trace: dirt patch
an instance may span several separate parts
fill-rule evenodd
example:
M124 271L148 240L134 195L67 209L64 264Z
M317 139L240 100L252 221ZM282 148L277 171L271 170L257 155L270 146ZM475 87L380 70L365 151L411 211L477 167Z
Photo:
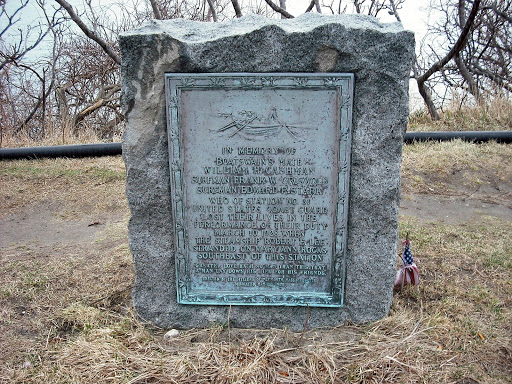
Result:
M413 217L421 223L436 222L454 224L458 224L479 221L486 216L498 218L505 221L512 221L512 202L506 202L498 203L499 200L493 200L486 197L481 199L473 199L457 196L424 195L420 194L407 194L402 197L400 205L400 214L404 216L409 216Z
M0 232L2 235L0 238L0 248L3 249L15 248L20 246L41 247L49 246L47 247L63 246L67 244L85 244L94 242L97 238L99 233L104 230L106 225L110 223L117 218L103 214L90 219L80 220L64 220L57 217L60 212L60 208L54 203L46 203L40 202L22 208L17 211L7 215L0 223Z
M85 329L85 324L82 328L62 317L68 307L74 303L83 303L88 306L107 307L123 313L129 310L132 279L131 257L127 246L126 219L120 222L117 216L99 225L90 226L84 221L75 222L55 220L53 210L44 210L40 204L37 213L29 219L24 216L31 211L24 209L18 221L14 213L9 216L11 223L1 223L2 234L0 258L0 279L1 283L0 294L0 359L4 362L0 372L0 383L3 369L8 370L28 364L34 364L40 350L46 349L73 336L78 330Z
M486 216L512 221L512 146L503 144L489 143L480 145L457 140L449 142L437 143L432 142L411 144L404 146L404 155L402 169L402 195L400 209L402 215L414 217L422 223L437 221L454 224L460 224L480 220Z

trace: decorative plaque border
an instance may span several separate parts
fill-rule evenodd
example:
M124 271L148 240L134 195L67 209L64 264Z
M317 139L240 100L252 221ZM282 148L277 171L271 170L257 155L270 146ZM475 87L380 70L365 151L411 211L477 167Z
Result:
M220 305L259 305L341 307L343 303L347 231L352 112L354 85L354 75L350 73L211 73L201 74L167 73L165 77L169 156L172 208L172 212L175 223L174 233L177 294L177 301L181 304ZM333 269L330 294L323 292L308 294L290 292L285 294L259 293L252 294L231 292L218 292L198 293L190 292L190 279L191 267L188 262L187 231L185 227L184 180L182 131L180 121L181 110L180 99L182 90L200 89L207 90L255 90L270 89L309 90L335 90L340 103L338 167L337 196L337 206L335 214L334 243L332 262Z

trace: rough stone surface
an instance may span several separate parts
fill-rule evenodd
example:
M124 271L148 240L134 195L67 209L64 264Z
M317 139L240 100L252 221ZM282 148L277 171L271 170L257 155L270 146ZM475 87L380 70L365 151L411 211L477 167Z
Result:
M201 23L182 20L154 21L136 30L121 34L120 41L122 56L122 103L127 122L123 151L127 172L127 194L132 216L129 224L130 244L133 253L136 279L133 294L134 304L140 316L162 327L189 328L227 322L228 316L233 327L285 327L298 331L304 327L307 309L303 307L284 307L208 306L180 305L176 303L175 271L165 106L164 77L165 72L346 72L355 74L355 90L353 118L348 244L344 308L309 308L309 327L338 325L346 320L361 322L383 318L388 312L392 299L398 236L398 206L400 190L400 171L402 140L405 133L408 113L408 78L414 51L414 33L403 30L400 24L381 24L375 18L360 16L324 16L316 14L306 14L291 20L273 20L251 15L225 23Z

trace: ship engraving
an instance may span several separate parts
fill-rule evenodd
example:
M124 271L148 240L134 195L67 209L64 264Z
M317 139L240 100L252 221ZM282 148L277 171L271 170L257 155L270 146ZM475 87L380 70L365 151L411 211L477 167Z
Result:
M227 123L217 130L217 132L225 134L229 137L239 136L246 139L251 140L275 138L284 133L301 142L305 141L301 134L304 130L311 129L311 127L299 124L288 124L279 119L276 107L272 107L266 117L262 116L253 111L245 110L235 113L219 113L218 115L228 121Z

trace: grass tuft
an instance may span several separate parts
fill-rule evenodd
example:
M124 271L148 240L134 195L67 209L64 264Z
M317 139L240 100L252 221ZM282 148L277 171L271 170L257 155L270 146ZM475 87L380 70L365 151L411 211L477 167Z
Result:
M417 142L403 147L402 175L402 188L405 193L442 194L446 196L461 195L471 196L484 193L491 200L509 201L512 197L512 146L493 142L480 144L470 143L458 139L447 142Z
M512 130L512 102L504 99L494 99L490 104L479 106L464 106L460 107L455 105L440 113L440 120L436 121L432 120L427 111L423 109L412 112L409 118L408 130L413 132L432 131L503 131Z

